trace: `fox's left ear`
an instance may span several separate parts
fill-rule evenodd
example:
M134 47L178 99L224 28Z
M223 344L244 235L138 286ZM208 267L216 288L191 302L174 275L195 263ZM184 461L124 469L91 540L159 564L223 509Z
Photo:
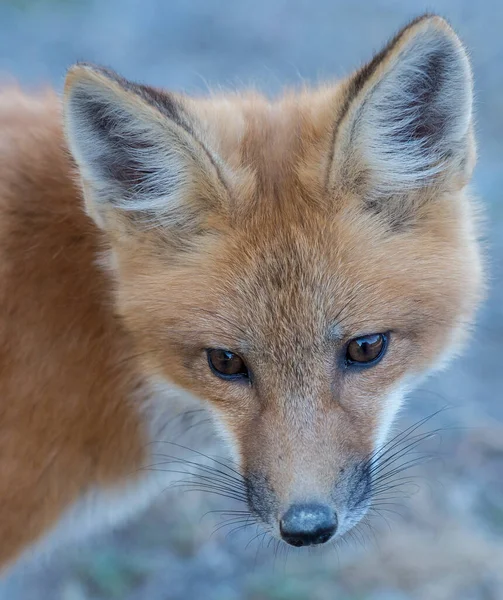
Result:
M441 17L425 16L416 20L406 27L369 63L348 80L343 103L335 129L334 154L329 180L332 187L347 186L361 194L370 196L373 202L399 195L403 195L428 186L459 188L466 184L470 177L475 153L472 131L472 75L466 52L453 30Z

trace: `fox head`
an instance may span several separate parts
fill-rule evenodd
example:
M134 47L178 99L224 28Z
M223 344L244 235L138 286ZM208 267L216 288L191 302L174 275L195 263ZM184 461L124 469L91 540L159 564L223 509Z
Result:
M108 247L108 267L114 275L116 308L131 335L145 375L170 381L204 400L216 418L238 460L246 482L249 508L269 529L293 545L320 543L351 528L366 512L372 496L372 455L382 446L405 393L427 373L445 363L461 345L481 295L482 271L472 202L466 190L476 160L472 128L472 79L468 58L457 36L442 18L427 15L406 26L373 60L340 83L288 93L272 102L254 92L194 98L132 83L108 70L81 63L69 71L65 91L66 137L79 169L87 211L103 231Z

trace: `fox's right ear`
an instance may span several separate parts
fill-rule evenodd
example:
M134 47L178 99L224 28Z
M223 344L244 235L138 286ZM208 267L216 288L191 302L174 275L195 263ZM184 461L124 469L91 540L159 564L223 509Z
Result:
M127 81L111 71L94 66L78 64L69 70L66 80L64 99L65 130L70 149L78 165L83 182L87 210L100 226L106 227L107 217L119 211L130 216L135 216L137 222L176 226L178 232L200 227L206 210L215 209L226 193L218 156L212 152L197 129L196 121L188 115L181 99L173 95Z

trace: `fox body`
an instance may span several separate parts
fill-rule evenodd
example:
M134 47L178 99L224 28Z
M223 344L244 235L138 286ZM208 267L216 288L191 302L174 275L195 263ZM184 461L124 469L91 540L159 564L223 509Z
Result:
M272 101L254 92L194 98L128 82L109 70L81 63L69 70L62 104L52 91L30 97L11 87L0 94L0 565L10 564L29 547L123 519L155 497L165 484L143 468L153 463L152 442L168 440L165 427L171 415L193 403L208 409L239 467L250 511L270 532L295 545L318 543L345 532L363 517L372 499L372 457L382 447L406 391L432 370L440 367L462 346L482 294L483 280L474 204L467 190L475 160L472 120L472 79L467 55L451 27L439 17L425 16L406 26L370 63L339 83L292 92Z

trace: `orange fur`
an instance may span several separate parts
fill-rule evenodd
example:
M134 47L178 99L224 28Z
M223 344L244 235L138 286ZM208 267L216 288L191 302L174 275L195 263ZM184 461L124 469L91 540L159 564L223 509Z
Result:
M204 399L228 432L237 449L243 471L263 478L275 500L268 524L274 531L274 521L295 500L330 495L337 473L372 452L387 410L386 399L400 381L424 374L440 363L446 350L464 338L481 295L482 275L472 202L465 189L474 161L472 131L468 132L466 157L434 182L389 198L383 208L363 204L375 182L364 159L348 149L346 124L358 110L361 95L380 78L410 38L426 25L455 36L442 20L431 18L412 24L384 53L362 87L354 78L316 90L293 91L272 102L255 93L198 98L175 97L156 90L145 95L89 67L76 67L67 78L67 103L80 84L102 89L117 102L172 136L190 187L182 189L182 221L153 223L98 199L98 184L81 155L74 151L82 179L83 195L63 132L59 99L51 92L32 97L10 88L0 95L0 535L0 565L13 560L25 547L41 537L82 494L93 487L110 488L131 476L147 459L148 428L141 410L151 378L163 378ZM334 366L343 346L350 338L379 331L392 331L388 354L377 367L357 373L346 373ZM204 348L227 348L244 356L256 375L253 387L218 380L208 369ZM72 150L75 132L66 124ZM172 121L162 112L168 109L176 114ZM107 269L98 264L108 255ZM337 325L335 338L327 335Z
M141 462L142 436L137 416L127 399L132 398L139 383L134 366L128 359L131 353L127 337L106 299L110 292L110 284L94 262L101 244L99 231L81 209L79 194L72 177L73 166L66 151L61 131L59 101L53 93L29 99L17 90L9 90L2 95L0 113L2 156L0 171L1 288L0 303L2 316L0 330L1 365L0 386L0 508L0 563L4 563L39 536L86 487L95 484L103 485L131 472Z

